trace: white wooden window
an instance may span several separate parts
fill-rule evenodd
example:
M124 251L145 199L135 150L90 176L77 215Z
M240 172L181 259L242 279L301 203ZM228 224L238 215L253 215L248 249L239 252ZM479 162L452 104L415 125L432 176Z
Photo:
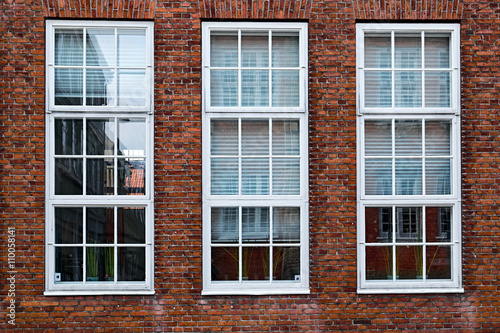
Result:
M358 293L387 293L462 292L461 271L460 168L459 47L459 24L357 24L357 30L358 160Z
M152 145L153 139L152 108L152 23L140 22L49 21L47 23L47 152L46 267L46 295L92 294L153 294L153 206Z
M307 83L307 24L257 23L203 23L203 90L204 94L203 143L203 210L203 294L276 294L308 292L308 243L307 116L305 98Z

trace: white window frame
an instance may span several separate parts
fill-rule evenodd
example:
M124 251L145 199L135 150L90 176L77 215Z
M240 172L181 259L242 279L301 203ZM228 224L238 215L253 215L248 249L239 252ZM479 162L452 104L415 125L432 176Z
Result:
M460 159L461 155L460 140L460 75L459 71L460 51L460 24L397 24L359 23L357 27L357 123L357 188L357 221L357 245L358 257L357 292L361 294L408 293L459 293L464 291L462 286L461 241L461 190ZM448 120L451 124L451 190L450 195L366 195L365 190L365 134L364 130L365 121L372 120ZM394 33L405 32L416 33L422 36L426 33L445 33L450 36L450 46L451 68L450 107L417 107L397 108L394 104L394 88L392 94L392 107L382 108L371 108L365 107L364 100L364 42L365 34L390 33L394 41ZM420 280L399 280L394 276L393 280L367 280L366 276L365 233L365 207L415 207L451 207L451 240L441 244L451 247L451 279L441 280L429 280L424 277ZM418 242L404 243L401 239L396 243L396 230L392 230L393 234L392 245L411 245L434 246L434 243ZM422 216L423 226L425 236L425 216ZM425 215L424 209L421 215Z
M307 23L239 23L204 22L202 26L203 58L203 145L203 206L203 295L260 295L283 294L309 294L309 245L308 212L309 208L308 197L308 172L307 103L306 99L307 89ZM301 65L300 74L300 107L211 107L209 102L210 90L210 31L235 31L239 30L264 31L274 30L299 32L300 61ZM300 128L300 194L294 195L210 195L210 182L210 123L212 119L298 119ZM240 276L240 281L211 281L211 211L211 207L300 207L300 277L295 281L243 281Z
M154 125L153 118L153 30L154 26L153 22L95 21L47 20L46 25L46 52L47 56L46 69L46 111L47 115L46 138L46 209L45 246L46 250L45 281L45 290L44 295L54 296L77 295L132 295L136 294L145 295L154 294L154 235L153 156ZM78 106L54 105L54 36L56 28L86 28L88 27L146 29L146 106L139 107L129 106ZM145 195L56 195L54 178L55 170L55 125L56 119L83 119L114 118L140 118L145 120L146 133L145 170ZM55 207L145 207L145 242L135 246L145 248L145 281L87 282L87 281L63 282L56 281L55 262ZM86 171L84 162L83 171L83 187L85 188ZM118 243L113 244L98 244L97 247L112 245L116 250ZM77 158L85 158L86 153L84 148L83 155L76 155ZM74 245L80 247L85 245L85 233L83 243ZM116 278L116 261L117 255L115 250L115 271L114 275ZM83 131L83 141L85 141L85 125ZM115 235L117 230L115 221ZM83 270L85 275L85 262Z

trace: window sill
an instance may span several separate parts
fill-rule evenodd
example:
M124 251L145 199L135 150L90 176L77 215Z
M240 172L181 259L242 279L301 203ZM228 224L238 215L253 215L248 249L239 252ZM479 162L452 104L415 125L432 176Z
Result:
M395 289L396 288L390 289L391 288L383 289L384 288L377 289L371 288L373 289L359 289L358 287L357 293L360 294L419 294L432 293L436 294L453 293L464 293L464 288L432 288L410 289L412 288L405 289L401 288Z
M216 296L239 295L261 296L268 295L283 295L302 294L306 295L310 294L310 288L284 288L262 289L246 289L242 288L238 289L233 289L225 288L227 289L217 288L218 289L212 288L214 289L202 290L202 296Z
M156 290L70 290L60 291L44 291L44 296L70 296L105 295L154 295Z

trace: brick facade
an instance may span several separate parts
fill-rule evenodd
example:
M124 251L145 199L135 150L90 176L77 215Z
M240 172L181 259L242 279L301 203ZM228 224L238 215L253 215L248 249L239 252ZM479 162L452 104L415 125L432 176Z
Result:
M500 332L500 208L499 72L500 2L489 0L366 1L358 0L193 0L189 1L117 0L5 0L0 6L2 21L0 25L0 94L2 145L0 152L2 211L2 262L3 310L8 308L7 227L14 227L16 234L16 323L10 326L5 315L0 327L4 332L215 332L219 331L284 332L357 332L374 331L397 332ZM45 20L51 18L155 20L155 131L154 135L155 181L155 296L78 296L44 297L45 223ZM300 20L309 22L309 67L310 295L254 296L201 296L202 277L201 138L201 22L205 19L230 20ZM396 22L461 22L462 190L463 280L465 294L361 295L356 293L356 63L355 24L357 20Z

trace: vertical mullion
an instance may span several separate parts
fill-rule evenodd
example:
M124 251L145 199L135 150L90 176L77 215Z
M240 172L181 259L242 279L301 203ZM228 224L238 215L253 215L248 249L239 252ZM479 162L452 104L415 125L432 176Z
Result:
M397 266L396 257L396 253L397 249L396 244L396 238L397 218L397 213L395 204L391 207L392 211L392 222L391 220L392 226L392 263L393 277L393 281L397 280L396 279L396 271L397 273L396 264Z
M395 34L394 29L391 33L391 75L391 106L394 110L395 106Z
M422 244L423 242L422 249L422 276L423 282L426 282L426 274L427 270L426 263L426 242L427 244L426 235L426 210L427 206L423 205L425 206L422 206Z
M113 193L115 196L119 194L117 189L118 185L118 157L117 159L118 153L117 154L118 148L118 124L119 118L117 117L113 117L115 130L114 131L114 139L113 160Z
M272 30L269 30L268 35L268 84L269 88L268 92L269 96L268 98L269 102L269 106L271 107L273 106L272 95L272 90L273 92L272 85L272 35Z
M391 169L392 177L392 190L391 194L396 196L396 185L397 187L396 178L396 174L395 170L396 166L395 141L395 121L394 117L391 121L391 141L392 149L391 147L392 153L391 159L392 161L392 171Z
M242 119L240 116L238 119L238 195L241 196L242 194L243 179L242 178L242 165L243 161L242 156Z
M82 274L83 284L86 284L86 271L87 263L86 265L87 257L87 242L86 244L87 222L86 216L87 212L87 208L88 207L84 206L82 207L83 211L83 233L82 237L83 249L83 270Z
M425 33L423 30L421 33L421 63L422 83L421 81L422 96L421 107L425 107L426 106L425 95L425 49Z
M114 219L113 224L114 230L113 251L113 255L114 253L113 260L114 260L113 267L114 272L113 283L115 284L117 281L117 272L118 274L117 264L118 252L117 254L118 249L117 245L118 231L117 233L118 223L118 207L114 205L113 210L113 217ZM147 222L146 225L147 227Z
M241 60L242 56L241 43L241 29L238 29L238 47L237 45L238 51L238 65L237 63L238 69L238 91L237 96L238 100L237 103L238 107L242 108L241 100L242 100L241 96L242 90L242 71L241 66L242 62Z
M114 89L114 106L118 106L118 58L117 60L118 52L118 43L117 28L115 28L114 31L114 79L114 83L115 87L113 87ZM145 85L148 86L148 84Z
M86 187L87 181L87 159L88 161L86 150L87 142L87 117L85 116L86 117L82 117L82 168L82 194L84 197L88 194L86 193L87 185Z
M238 261L238 277L239 283L242 283L243 278L242 274L243 262L242 264L243 258L242 235L242 217L243 219L242 212L242 208L240 205L238 208Z
M421 144L422 154L421 160L422 164L422 193L423 195L427 195L426 190L426 152L425 148L426 140L426 136L425 138L426 132L425 128L426 126L426 118L422 119L422 140Z
M87 28L83 28L83 71L82 76L83 74L83 79L82 85L83 85L82 89L83 93L82 100L82 106L86 106L86 58L86 51L87 45L86 40L87 32Z
M268 147L269 145L268 152L269 172L269 195L273 195L273 168L272 139L272 128L273 124L272 122L272 118L268 118Z

